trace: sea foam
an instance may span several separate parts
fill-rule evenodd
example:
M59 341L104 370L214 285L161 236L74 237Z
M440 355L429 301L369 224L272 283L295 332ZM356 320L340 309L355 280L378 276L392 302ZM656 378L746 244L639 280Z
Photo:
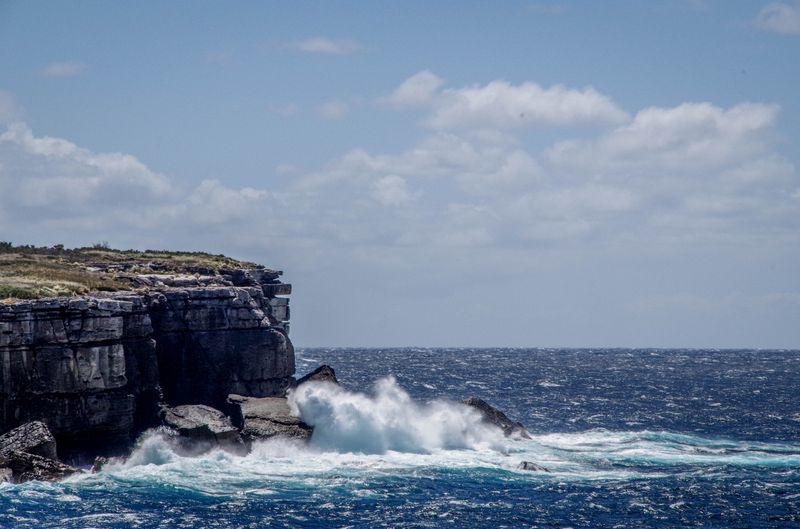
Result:
M325 450L377 454L393 451L412 453L430 453L437 450L476 449L490 448L502 452L506 451L505 439L499 429L483 422L478 412L460 403L438 400L423 403L415 402L406 391L401 388L392 376L377 381L370 394L349 391L337 385L325 382L313 382L304 384L290 394L288 401L304 422L314 427L311 445Z

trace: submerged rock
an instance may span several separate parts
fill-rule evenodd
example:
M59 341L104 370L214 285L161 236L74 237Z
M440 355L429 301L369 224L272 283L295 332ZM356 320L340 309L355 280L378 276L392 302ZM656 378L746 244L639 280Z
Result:
M277 437L283 437L304 440L308 440L312 433L312 428L301 421L299 417L293 415L286 398L280 397L250 398L233 394L229 396L228 401L235 410L234 417L238 416L240 420L242 437L249 442Z
M322 365L298 380L294 386L297 387L307 382L315 381L320 382L329 382L338 385L339 383L336 377L334 369L330 366L326 365Z
M206 405L183 405L174 407L163 407L161 414L163 424L182 438L182 447L193 452L202 452L218 446L227 449L235 451L244 451L244 446L238 430L221 411Z
M545 472L550 473L551 471L545 467L529 461L522 461L517 468L521 470L531 471L538 472Z
M468 398L463 401L464 404L477 410L482 416L484 421L496 426L500 428L506 437L516 435L526 439L531 439L530 435L521 423L510 419L501 411L479 398L474 396Z

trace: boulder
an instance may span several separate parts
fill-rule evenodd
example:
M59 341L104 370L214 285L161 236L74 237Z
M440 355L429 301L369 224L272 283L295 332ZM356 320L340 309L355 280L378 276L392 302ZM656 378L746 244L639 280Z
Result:
M31 421L11 430L0 437L0 458L13 451L25 452L54 460L58 459L56 448L56 442L53 436L45 424L39 421Z
M522 461L517 468L521 470L531 471L538 472L545 472L550 473L550 470L542 466L532 462L528 461Z
M242 436L248 442L278 437L306 440L310 438L313 429L301 421L299 417L293 415L286 398L279 397L251 398L233 394L229 396L228 401L234 410L233 415L240 418Z
M206 405L182 405L174 407L163 407L161 413L162 423L181 438L182 447L193 452L202 452L212 448L219 447L235 451L243 450L244 446L238 430L232 425L230 420L221 411Z
M506 437L516 435L526 439L531 439L530 435L521 423L512 420L501 411L479 398L473 396L464 400L463 404L471 407L479 412L482 416L484 421L500 428Z
M53 480L60 479L80 471L57 460L56 442L50 431L45 424L39 421L33 421L22 425L7 432L0 437L0 481L19 482L34 480Z
M10 469L12 477L11 480L17 483L34 480L49 481L61 479L80 472L80 470L55 460L38 455L20 451L14 450L0 456L0 467Z
M336 377L334 369L327 365L322 365L306 375L302 377L296 382L295 387L298 387L304 383L312 381L325 382L331 382L338 385L339 383Z

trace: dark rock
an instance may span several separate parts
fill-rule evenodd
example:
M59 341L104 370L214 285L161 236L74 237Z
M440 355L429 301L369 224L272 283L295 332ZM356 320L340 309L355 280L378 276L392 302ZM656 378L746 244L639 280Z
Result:
M528 461L522 461L517 468L521 470L540 472L545 472L549 473L552 472L548 469L535 463Z
M56 441L45 424L39 421L35 421L21 425L0 436L0 457L13 451L19 451L37 455L54 460L58 459L56 448Z
M286 399L281 397L249 398L238 395L229 395L229 403L234 407L238 407L238 414L241 418L242 429L241 433L244 439L249 442L277 437L281 437L305 440L309 439L313 429L301 421L299 417L293 415Z
M292 286L289 284L278 282L273 283L262 284L261 288L265 296L270 297L281 296L286 295L290 295L292 291Z
M203 277L170 275L159 263L150 263L149 271L165 271L161 274L138 274L130 264L102 266L102 270L125 270L124 279L134 286L143 286L144 291L104 293L81 297L46 299L0 304L0 433L36 419L45 423L58 443L59 456L66 461L89 465L96 455L124 454L139 433L159 424L159 405L205 404L221 409L229 392L261 397L283 395L293 382L294 350L288 335L288 300L274 295L290 293L290 286L276 281L281 272L264 268L232 269L220 273L201 267L194 271Z
M523 438L530 439L530 435L525 428L520 422L513 421L502 412L490 405L480 398L474 397L469 397L463 401L464 404L477 410L482 416L484 421L501 428L505 436L518 435Z
M90 470L91 473L96 473L102 470L103 467L109 463L110 459L106 457L102 456L97 456Z
M256 288L217 287L150 294L148 298L154 330L161 384L166 402L172 405L199 403L223 409L228 394L235 393L259 397L281 395L291 383L294 370L294 349L283 329L274 328L267 314L271 309L261 290Z
M298 387L304 383L312 381L325 382L330 382L337 385L339 384L333 368L327 365L322 365L306 375L302 377L296 382L295 387Z
M55 460L43 457L39 455L18 451L12 451L0 456L0 467L11 469L12 475L12 480L17 483L34 480L49 481L61 479L80 472L80 470Z
M147 383L134 376L128 376L126 365L134 350L155 352L149 317L140 298L132 295L113 294L118 298L59 298L0 306L0 401L0 431L39 419L46 424L58 442L62 457L70 459L74 452L121 451L129 445L139 391L133 391L133 386L143 388Z
M222 412L209 406L203 405L182 405L170 408L166 407L162 408L161 416L163 424L183 438L185 447L204 451L218 446L227 449L241 452L244 448L239 432Z
M288 335L289 299L277 297L291 293L291 286L277 281L282 272L252 264L240 267L226 265L223 270L201 264L180 269L159 261L124 260L117 262L86 262L86 271L112 273L118 283L129 284L136 292L94 293L86 296L19 301L0 305L0 433L33 421L42 421L58 443L59 456L70 462L91 462L95 455L112 455L126 451L141 431L159 424L160 405L202 404L221 407L230 392L261 397L283 395L293 382L294 350ZM22 451L55 458L55 443L21 450L8 439L6 453ZM212 432L216 442L223 432Z

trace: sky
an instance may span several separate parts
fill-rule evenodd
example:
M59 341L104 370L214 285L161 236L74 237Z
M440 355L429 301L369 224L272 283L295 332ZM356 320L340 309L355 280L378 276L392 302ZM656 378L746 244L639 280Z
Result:
M105 241L115 248L199 250L255 261L284 271L284 280L293 284L291 336L296 346L439 346L800 348L800 3L728 0L431 2L140 2L0 0L0 239L19 244L83 246Z

